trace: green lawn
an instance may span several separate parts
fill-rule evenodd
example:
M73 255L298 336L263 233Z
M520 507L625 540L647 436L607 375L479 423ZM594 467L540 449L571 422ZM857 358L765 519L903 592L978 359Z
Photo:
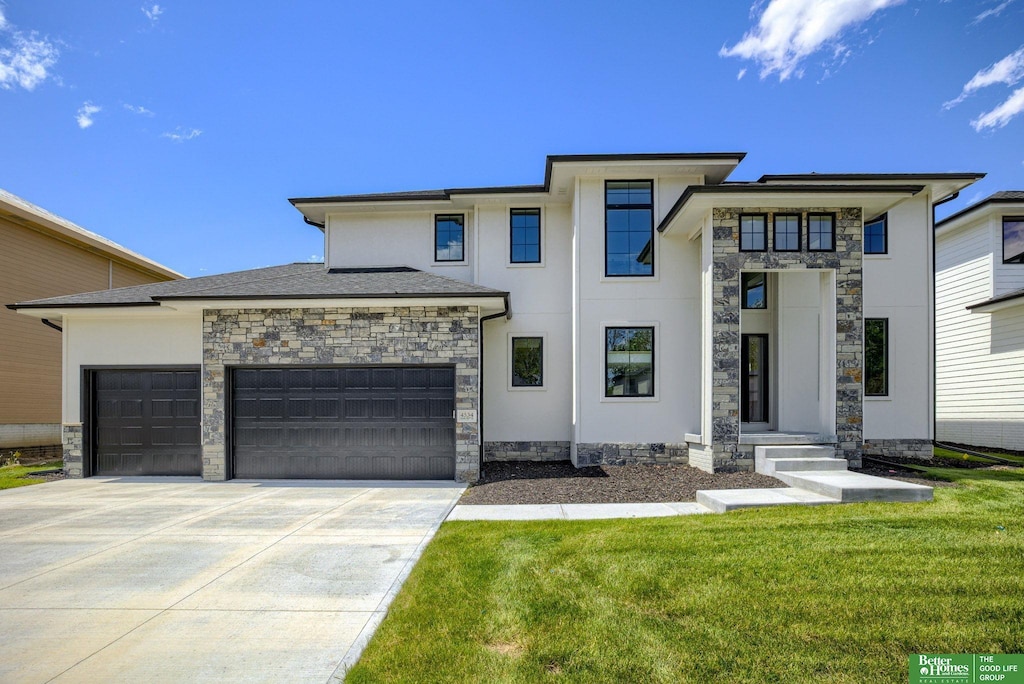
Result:
M868 504L752 510L728 514L640 520L511 523L447 522L431 542L348 681L473 682L906 682L909 653L1024 652L1024 475L1019 471L933 470L962 484L935 490L935 502L926 504Z
M0 467L0 490L41 483L46 480L33 478L24 478L24 476L41 470L48 470L62 467L62 461L58 460L41 464L29 466L13 465Z

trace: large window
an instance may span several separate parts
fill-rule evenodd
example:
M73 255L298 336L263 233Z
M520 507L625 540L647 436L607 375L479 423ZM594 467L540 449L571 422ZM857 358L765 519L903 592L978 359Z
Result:
M537 263L541 262L540 225L540 209L512 209L510 213L510 263Z
M835 214L811 213L808 216L808 251L835 251Z
M883 215L865 224L864 229L864 254L887 254L887 215Z
M865 396L888 396L888 319L882 318L869 318L865 320L864 366L865 364Z
M653 214L653 181L606 181L606 228L605 243L607 276L652 276L654 272L653 241L654 237Z
M654 397L654 327L607 327L606 332L606 387L605 396L610 397Z
M742 294L741 307L744 309L767 309L767 295L766 274L762 272L754 272L752 273L742 273L741 278L742 288Z
M1003 263L1024 263L1024 217L1003 217Z
M767 216L763 214L742 214L739 219L740 225L740 251L765 251L767 247Z
M543 387L543 337L512 337L512 387Z
M464 253L464 215L435 215L435 262L460 262L465 260Z
M773 233L774 251L783 252L796 252L801 250L801 243L800 214L775 214L773 218Z

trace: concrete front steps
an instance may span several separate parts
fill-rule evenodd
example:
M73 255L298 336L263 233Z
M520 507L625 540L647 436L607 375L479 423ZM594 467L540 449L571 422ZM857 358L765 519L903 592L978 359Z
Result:
M755 445L755 471L776 478L787 484L791 488L767 489L706 490L697 492L697 502L719 513L742 508L795 504L812 505L829 503L874 502L919 502L933 500L933 489L926 486L850 472L845 459L835 457L835 449L829 446L799 444L795 445Z

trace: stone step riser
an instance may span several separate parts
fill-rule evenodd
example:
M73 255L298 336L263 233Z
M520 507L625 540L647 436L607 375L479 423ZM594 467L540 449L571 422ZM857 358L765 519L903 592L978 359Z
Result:
M845 459L825 458L802 458L796 459L774 458L756 460L755 471L767 475L774 475L779 472L792 471L808 471L812 470L832 472L839 471L844 471L848 469L848 463Z
M827 446L785 445L779 445L777 446L756 446L754 449L755 458L759 456L766 458L835 458L835 447Z
M864 477L850 473L850 481L821 482L815 479L815 475L830 474L811 471L782 471L773 476L791 486L837 499L843 503L868 502L916 502L932 500L932 490L928 488L909 487L905 489L891 486L877 487L867 484L861 484L860 480Z

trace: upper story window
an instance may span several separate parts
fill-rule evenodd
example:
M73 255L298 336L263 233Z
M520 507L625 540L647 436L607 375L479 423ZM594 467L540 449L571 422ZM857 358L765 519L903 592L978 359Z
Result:
M883 215L865 224L864 229L864 254L887 254L887 215Z
M775 214L773 218L773 233L774 251L785 252L797 252L801 250L801 218L799 214Z
M1024 263L1024 217L1003 217L1003 263Z
M541 259L540 230L540 209L510 209L510 263L540 263Z
M464 227L464 215L457 214L453 215L435 215L435 262L460 262L465 260L464 249L465 238Z
M763 214L741 214L739 219L740 227L740 238L739 247L740 251L765 251L767 247L767 216Z
M606 327L606 397L654 397L654 327Z
M814 252L828 252L835 251L835 215L830 213L808 213L808 250Z
M741 274L742 293L741 308L746 309L767 309L767 287L766 274L763 272L749 272Z
M652 276L654 272L653 240L654 236L653 211L653 181L606 181L606 224L605 247L606 260L605 271L606 276Z

